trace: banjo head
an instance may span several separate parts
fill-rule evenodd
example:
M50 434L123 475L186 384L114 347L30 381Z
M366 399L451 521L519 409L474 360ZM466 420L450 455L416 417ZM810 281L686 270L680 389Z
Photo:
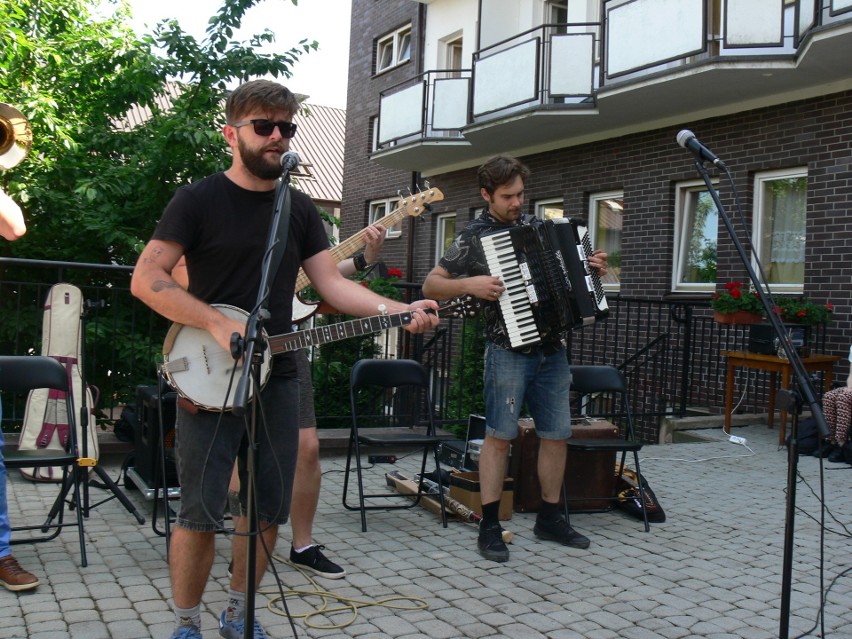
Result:
M233 407L235 391L244 367L242 361L236 362L229 351L223 350L206 330L175 323L171 326L164 341L163 354L164 359L163 372L171 386L182 396L201 408L212 411L229 410ZM214 304L216 308L229 318L246 321L250 314L234 306ZM270 374L271 366L267 355L261 366L260 376L261 384L265 384Z

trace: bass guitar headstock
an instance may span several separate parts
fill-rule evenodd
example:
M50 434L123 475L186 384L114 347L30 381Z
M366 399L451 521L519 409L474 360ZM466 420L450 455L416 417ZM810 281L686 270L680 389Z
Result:
M424 210L428 210L431 203L443 200L444 196L440 189L436 187L431 187L428 182L424 182L424 188L416 193L410 193L406 196L399 192L397 194L399 198L397 209L403 212L408 216L419 216Z

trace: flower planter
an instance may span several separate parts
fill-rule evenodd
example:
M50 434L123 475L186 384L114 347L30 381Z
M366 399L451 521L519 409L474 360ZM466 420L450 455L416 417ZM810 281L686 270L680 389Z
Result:
M733 313L721 313L717 311L714 311L714 319L717 323L733 325L748 325L757 323L762 321L762 315L748 311L737 311Z

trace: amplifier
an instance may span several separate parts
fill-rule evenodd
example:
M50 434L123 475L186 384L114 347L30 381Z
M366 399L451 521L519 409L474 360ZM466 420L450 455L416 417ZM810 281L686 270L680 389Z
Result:
M442 467L460 469L464 468L465 449L466 443L462 440L449 440L441 442L437 456Z
M147 488L154 488L155 467L159 468L159 443L161 429L166 461L166 478L169 487L179 486L174 458L174 444L177 392L167 392L162 395L162 407L163 423L161 428L160 419L160 398L157 385L139 385L137 389L137 413L138 419L134 435L135 450L133 467L136 475L147 484Z
M767 323L757 323L749 326L748 351L756 353L770 355L777 355L779 344L772 325ZM800 353L807 344L807 330L805 326L791 326L785 325L784 328L787 332L789 336L791 345Z

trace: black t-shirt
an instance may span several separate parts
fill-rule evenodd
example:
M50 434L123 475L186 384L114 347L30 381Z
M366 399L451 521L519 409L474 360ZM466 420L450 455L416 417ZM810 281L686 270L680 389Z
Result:
M486 207L479 216L470 222L458 235L440 260L439 265L454 276L470 276L491 275L482 246L481 238L510 228L514 225L501 222L492 216ZM530 353L542 350L547 353L557 352L562 346L561 336L553 337L539 344L512 349L511 344L499 312L499 303L480 300L483 304L482 308L485 321L485 338L501 347L523 353ZM520 219L517 224L527 224L536 225L540 222L534 217Z
M256 192L244 189L233 182L223 173L217 173L179 189L171 200L153 234L153 239L176 242L184 247L191 294L208 303L229 304L250 312L256 306L263 257L275 202L275 191ZM328 248L328 239L319 214L308 196L291 188L291 212L287 248L272 284L268 307L271 317L264 323L268 335L277 335L291 331L292 302L296 276L302 261Z

